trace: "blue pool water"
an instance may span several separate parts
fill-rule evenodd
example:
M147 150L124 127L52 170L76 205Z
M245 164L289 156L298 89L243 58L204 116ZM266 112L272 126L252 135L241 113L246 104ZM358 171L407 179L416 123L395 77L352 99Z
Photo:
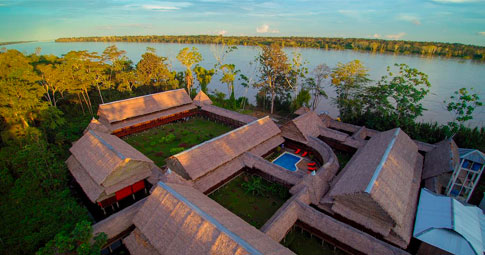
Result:
M274 161L273 162L273 163L291 171L295 171L297 170L296 165L296 163L300 161L300 157L298 157L294 155L287 152L285 152Z

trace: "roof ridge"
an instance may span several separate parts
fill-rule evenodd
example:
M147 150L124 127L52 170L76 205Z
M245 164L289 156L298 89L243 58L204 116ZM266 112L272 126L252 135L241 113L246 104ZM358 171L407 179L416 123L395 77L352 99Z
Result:
M98 135L92 130L89 130L89 134L90 133L97 139L105 146L110 150L116 154L117 156L123 160L127 158L122 154L122 153L118 151L106 141Z
M391 141L385 151L381 159L381 160L376 168L372 177L368 185L365 190L366 193L371 193L373 187L385 163L386 162L393 147L401 129L398 127L394 133Z
M213 217L208 214L190 201L171 187L159 180L158 185L160 186L170 193L170 194L174 196L193 210L197 212L202 218L204 218L218 228L222 232L229 236L233 240L243 247L251 254L263 254L250 244L240 237L228 229Z

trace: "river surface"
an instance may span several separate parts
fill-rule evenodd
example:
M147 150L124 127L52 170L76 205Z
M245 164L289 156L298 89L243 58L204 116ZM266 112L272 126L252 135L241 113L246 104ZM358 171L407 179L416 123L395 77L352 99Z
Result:
M453 92L462 87L473 88L480 96L481 100L485 102L485 62L479 62L468 60L432 57L409 56L386 54L374 54L349 50L340 51L302 48L284 48L290 59L293 52L297 52L301 54L309 70L322 63L327 64L331 68L336 66L338 62L345 63L358 58L368 69L371 80L378 81L382 75L386 74L386 67L395 63L404 63L427 74L432 87L430 92L423 101L423 105L427 109L419 120L443 123L450 121L453 117L447 110L443 101L451 96ZM177 54L183 47L197 47L201 53L204 59L200 64L206 68L212 68L216 61L214 57L214 46L202 44L177 44L155 43L116 43L118 48L126 51L126 56L136 64L148 47L155 48L158 55L168 57L168 62L174 70L181 71L185 69L176 59ZM101 53L105 48L114 43L85 42L59 43L51 42L37 42L7 45L6 49L16 49L26 54L32 54L38 46L42 49L41 54L52 54L60 56L72 50L86 50ZM249 46L238 46L238 49L228 54L223 62L234 64L241 72L255 81L258 75L255 65L251 64L260 52L259 47ZM238 85L242 82L236 81L236 97L245 96L249 98L250 102L254 103L257 90L253 88L246 89ZM474 119L466 124L470 126L485 126L485 107L480 107L474 114ZM338 116L338 112L330 99L320 101L317 112L327 111L333 116ZM215 76L209 86L210 91L216 90L227 93L227 87L219 81L220 76ZM331 98L335 96L335 91L327 84L327 93Z

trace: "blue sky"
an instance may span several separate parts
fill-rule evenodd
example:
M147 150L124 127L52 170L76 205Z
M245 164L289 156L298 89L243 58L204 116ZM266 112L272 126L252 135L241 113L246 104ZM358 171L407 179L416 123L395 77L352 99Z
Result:
M213 34L236 35L349 37L455 42L485 46L485 0L389 0L385 1L371 0L364 1L346 0L314 1L309 0L249 1L215 0L181 1L85 0L0 0L0 41L29 40L48 40L60 37L82 36L167 34L174 35Z

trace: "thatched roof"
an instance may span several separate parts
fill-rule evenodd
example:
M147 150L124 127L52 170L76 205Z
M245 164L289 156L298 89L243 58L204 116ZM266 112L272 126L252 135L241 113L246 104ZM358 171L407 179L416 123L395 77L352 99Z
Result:
M422 178L425 179L437 176L443 173L452 172L460 160L460 156L458 151L458 147L454 141L450 138L435 144L435 149L431 151L426 154Z
M280 130L272 120L268 117L264 117L232 131L195 146L188 150L172 156L167 159L167 164L169 168L175 171L185 178L195 180L222 165L232 160L245 152L250 150L260 144L280 134Z
M294 114L298 115L302 115L306 113L312 111L307 107L303 106L301 107L294 112Z
M134 219L135 230L128 239L129 243L125 243L132 254L146 254L149 250L162 254L294 254L292 252L267 236L200 192L191 187L175 184L166 184L160 181ZM137 250L132 250L133 246Z
M412 218L416 209L417 198L422 167L422 158L419 154L417 145L402 130L398 128L377 134L357 152L338 177L330 192L330 196L334 199L333 210L344 216L357 222L384 236L390 235L391 230L408 244L412 229Z
M193 100L194 104L199 105L197 106L207 105L212 105L212 102L210 98L201 90L194 98Z
M101 132L108 133L110 132L109 128L97 120L98 119L93 118L90 123L89 123L87 128L83 131L83 135L84 134L90 130L93 130Z
M99 105L98 115L109 123L112 123L135 117L149 114L192 103L192 101L184 89L178 89L169 91L163 92L122 100L112 102Z
M101 191L105 191L107 195L113 193L125 186L130 185L137 181L147 178L151 173L152 161L128 144L116 136L92 130L90 130L77 141L76 141L70 149L72 156L67 162L69 168L71 172L90 199L94 202L98 197L95 196Z
M207 105L203 105L201 109L204 111L227 118L246 124L251 122L257 120L257 118L249 115L243 114L233 111L222 108L215 106L205 104Z
M318 137L322 131L320 129L324 127L324 124L320 117L313 111L309 111L294 119L285 124L281 129L284 136L298 142L307 143L309 136Z

